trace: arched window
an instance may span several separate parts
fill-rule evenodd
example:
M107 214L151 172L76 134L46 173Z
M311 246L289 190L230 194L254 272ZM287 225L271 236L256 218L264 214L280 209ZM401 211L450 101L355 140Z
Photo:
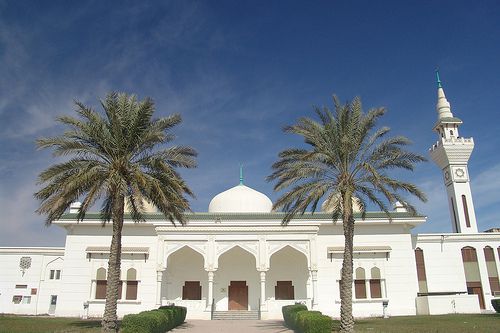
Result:
M366 281L365 270L361 267L357 267L355 273L355 278L354 282L355 288L355 298L358 299L366 299Z
M381 282L381 278L380 269L376 267L373 267L370 272L371 273L370 284L370 297L373 298L382 298Z
M490 287L491 295L496 295L494 294L500 292L500 287L499 278L498 274L497 267L494 255L494 250L490 246L486 246L483 250L484 250L484 254L487 268L488 276Z
M428 291L426 278L426 274L424 256L423 250L419 248L415 248L415 258L416 262L417 274L419 288L419 292L422 293L427 293Z
M127 274L126 279L127 277L126 286L126 300L137 300L138 284L137 277L137 273L136 269L132 268L131 268L127 270Z
M461 249L467 290L469 294L474 294L478 295L479 303L481 309L485 309L485 306L481 281L478 263L477 258L477 254L475 248L467 246Z
M106 297L107 278L106 277L106 269L101 267L102 268L97 269L96 276L96 286L95 299L105 299Z

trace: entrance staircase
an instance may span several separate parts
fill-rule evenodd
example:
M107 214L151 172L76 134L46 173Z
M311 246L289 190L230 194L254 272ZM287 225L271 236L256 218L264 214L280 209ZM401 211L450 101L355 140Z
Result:
M258 311L241 311L234 310L230 311L214 311L213 316L213 320L259 320L259 315Z

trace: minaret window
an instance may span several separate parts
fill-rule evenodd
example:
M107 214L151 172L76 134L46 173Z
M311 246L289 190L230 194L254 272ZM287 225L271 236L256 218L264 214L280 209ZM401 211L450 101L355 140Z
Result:
M453 134L453 130L450 130L450 136L451 136L455 135Z
M464 211L466 221L466 225L469 229L471 227L470 222L469 216L467 203L466 196L464 195L462 195L462 200Z
M455 207L454 202L452 197L449 199L451 200L451 204L453 215L453 219L455 226L456 231L457 233L460 232L459 226L457 220Z

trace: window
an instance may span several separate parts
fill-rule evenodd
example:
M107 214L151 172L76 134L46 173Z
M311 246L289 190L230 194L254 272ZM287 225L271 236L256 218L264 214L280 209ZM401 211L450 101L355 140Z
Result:
M474 294L478 295L479 304L481 309L485 309L485 305L481 280L479 268L477 260L477 256L475 248L467 246L461 249L467 290L469 294Z
M278 300L293 300L294 298L294 287L292 283L292 281L277 281L277 285L275 287L275 299Z
M201 300L201 288L200 281L185 281L185 283L182 289L182 298L185 300Z
M31 288L31 295L36 295L37 293L37 288Z
M14 288L19 289L27 289L27 285L24 285L18 284L14 286L16 287Z
M135 269L131 268L127 270L126 293L126 300L137 300L138 284L137 277L137 273ZM200 292L200 298L198 299L201 299L201 294Z
M453 215L453 219L455 226L455 231L458 233L460 229L459 228L459 227L456 215L455 205L453 199L454 198L450 198L451 202L451 204Z
M57 295L51 295L51 298L50 305L56 305L57 303Z
M494 295L496 291L500 291L500 287L499 278L498 274L497 267L494 256L494 252L493 248L487 246L482 250L484 250L484 254L486 263L488 276L490 287L491 294Z
M55 280L59 280L61 276L61 270L50 270L50 274L49 278L52 280L57 279Z
M31 296L23 296L22 300L22 304L30 304L31 302Z
M12 301L15 304L20 304L22 299L22 296L20 295L14 295Z
M416 262L417 274L419 288L419 292L422 293L427 293L428 291L427 287L426 274L425 267L424 254L422 249L416 247L415 252L415 258Z
M96 286L95 299L105 299L106 297L106 288L107 284L106 275L106 269L105 269L101 267L97 270L96 277Z
M355 290L355 298L358 299L367 299L366 292L365 270L363 268L359 267L358 267L355 272L355 278L354 282Z
M375 267L374 266L371 270L371 278L369 282L370 286L370 297L373 298L382 298L381 281L381 276L379 268Z
M464 211L466 221L466 225L469 229L471 227L470 222L469 216L467 203L466 196L464 195L462 195L462 200Z

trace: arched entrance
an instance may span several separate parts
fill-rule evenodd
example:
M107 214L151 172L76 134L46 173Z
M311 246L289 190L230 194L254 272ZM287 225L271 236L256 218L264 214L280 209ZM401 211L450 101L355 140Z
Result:
M169 303L173 303L186 306L190 309L202 309L206 306L207 282L206 273L204 269L204 259L202 255L188 246L184 246L167 257L167 267L163 274L162 293L162 300L166 300Z
M254 255L238 246L235 246L218 257L218 269L215 274L214 285L214 297L216 305L216 310L220 311L231 310L257 310L259 298L259 278L256 269L256 260Z
M308 303L307 289L309 274L307 260L305 254L290 246L286 246L270 256L270 265L269 270L266 275L266 293L268 300L268 305L270 309L275 308L279 308L284 305L288 304L292 304L297 301Z

